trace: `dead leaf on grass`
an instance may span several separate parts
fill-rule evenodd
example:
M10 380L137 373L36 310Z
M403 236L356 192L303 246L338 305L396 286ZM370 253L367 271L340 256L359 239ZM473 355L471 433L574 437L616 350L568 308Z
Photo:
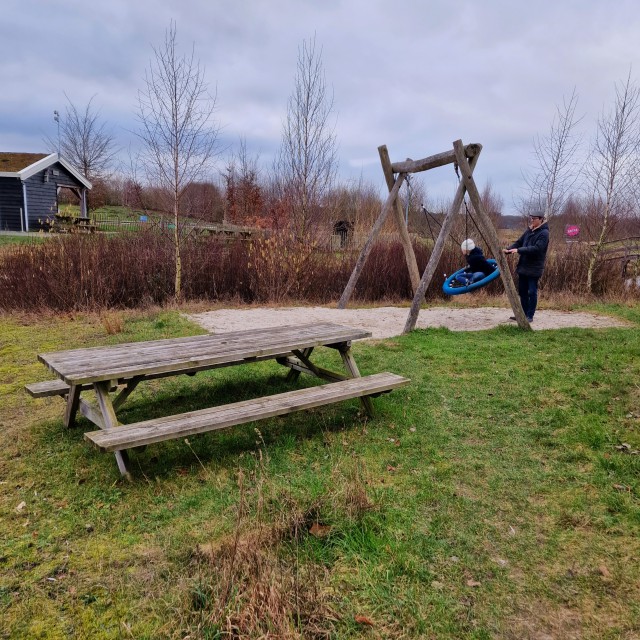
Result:
M323 538L329 535L332 529L331 525L324 525L317 522L314 522L309 530L309 534L315 537L319 538Z
M368 617L363 615L356 615L354 619L356 623L370 626L374 626L374 624L372 620Z
M24 501L22 501L16 506L15 511L19 513L23 511L23 510L26 506L26 502Z
M470 587L477 587L481 586L481 582L471 579L470 579L466 581L466 585Z
M620 491L629 491L630 489L631 488L623 484L612 484L613 488Z
M607 579L611 578L611 574L607 567L605 565L601 565L598 570L603 579Z

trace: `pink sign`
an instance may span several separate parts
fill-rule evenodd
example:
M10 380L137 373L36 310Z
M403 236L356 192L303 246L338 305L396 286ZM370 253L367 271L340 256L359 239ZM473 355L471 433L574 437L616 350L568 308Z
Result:
M580 232L580 227L577 225L567 225L565 229L565 234L567 237L574 238L578 236Z

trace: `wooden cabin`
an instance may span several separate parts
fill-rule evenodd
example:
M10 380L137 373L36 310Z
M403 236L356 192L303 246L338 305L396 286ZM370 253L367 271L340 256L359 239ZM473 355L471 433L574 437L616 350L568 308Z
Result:
M58 196L61 189L69 189L79 197L81 216L87 217L87 193L92 187L91 183L68 162L55 153L49 155L45 154L0 152L0 230L21 231L36 231L47 226L46 221L52 219L58 211Z

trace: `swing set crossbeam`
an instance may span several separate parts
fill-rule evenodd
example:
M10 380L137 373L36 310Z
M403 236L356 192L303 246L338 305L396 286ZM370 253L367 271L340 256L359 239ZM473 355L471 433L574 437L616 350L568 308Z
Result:
M393 173L416 173L424 171L454 163L457 164L455 150L449 151L434 155L418 160L407 159L406 161L392 163L391 166ZM480 154L482 149L482 145L478 143L473 143L464 146L464 155L470 160Z

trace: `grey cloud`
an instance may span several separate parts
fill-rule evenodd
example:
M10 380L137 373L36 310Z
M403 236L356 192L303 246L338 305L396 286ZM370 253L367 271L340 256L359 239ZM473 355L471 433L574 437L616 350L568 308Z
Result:
M9 0L3 4L0 40L2 98L0 102L0 149L41 151L43 130L51 136L53 108L64 109L64 92L81 105L97 93L95 104L117 133L120 144L126 148L135 124L136 95L152 54L151 46L160 44L170 20L177 22L179 44L187 50L193 43L217 98L216 116L224 127L221 138L234 147L241 136L267 166L277 148L296 69L297 52L302 40L315 35L322 49L327 82L334 90L342 179L363 177L384 188L377 155L377 145L388 144L393 159L416 158L447 150L454 139L482 143L485 149L477 170L481 180L490 180L509 206L522 184L521 171L530 161L531 141L548 128L557 104L576 87L580 95L579 112L586 114L582 127L589 136L599 111L611 101L614 83L638 65L637 37L640 25L635 1L625 0L605 4L596 0L527 3L498 0L475 1L409 0L395 6L381 0L333 0L313 3L296 0L189 0L112 0L108 3L88 3L83 0L58 0L55 4L38 0ZM450 196L450 175L427 176L432 190Z

